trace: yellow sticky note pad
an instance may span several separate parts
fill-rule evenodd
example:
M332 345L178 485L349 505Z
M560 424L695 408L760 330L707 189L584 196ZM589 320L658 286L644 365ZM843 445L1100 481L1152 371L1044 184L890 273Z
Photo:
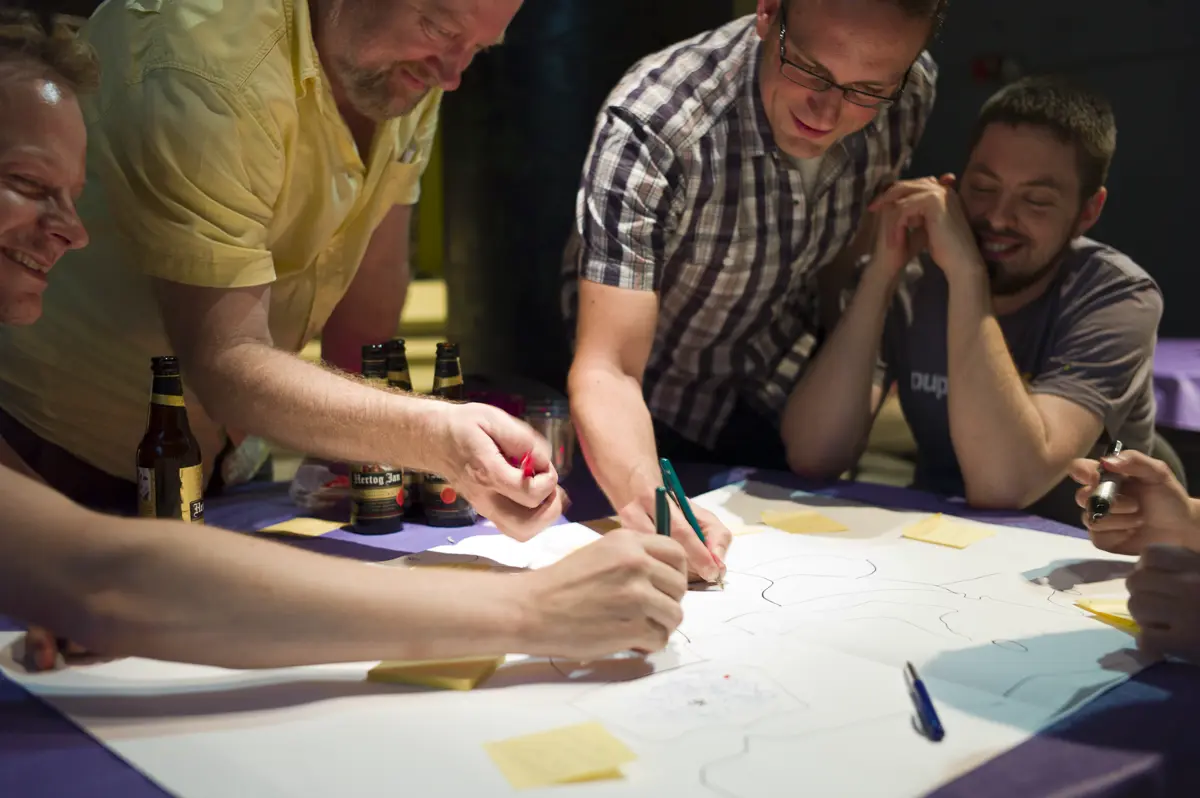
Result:
M259 532L310 537L319 537L343 526L345 522L324 520L315 518L300 517L278 523L258 530Z
M915 540L958 549L962 549L994 535L994 531L981 525L951 520L938 513L909 526L904 530L903 537Z
M623 778L620 766L636 759L636 755L598 722L589 722L497 742L485 743L484 748L514 789L519 789L596 780Z
M1141 629L1129 612L1127 599L1110 599L1093 599L1076 602L1077 606L1093 614L1096 619L1120 630L1136 635Z
M798 510L794 511L763 511L761 518L763 524L791 534L818 534L848 531L848 527L832 519L811 510Z
M469 658L441 661L384 661L367 672L367 681L416 685L441 689L466 690L473 689L493 674L506 661L504 656L481 658Z

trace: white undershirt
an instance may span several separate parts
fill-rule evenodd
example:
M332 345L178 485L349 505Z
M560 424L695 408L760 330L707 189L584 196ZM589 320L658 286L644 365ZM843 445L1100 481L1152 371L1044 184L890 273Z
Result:
M814 197L818 184L819 173L824 159L824 155L806 159L795 158L785 153L781 153L786 162L800 172L802 185L806 197L810 200Z

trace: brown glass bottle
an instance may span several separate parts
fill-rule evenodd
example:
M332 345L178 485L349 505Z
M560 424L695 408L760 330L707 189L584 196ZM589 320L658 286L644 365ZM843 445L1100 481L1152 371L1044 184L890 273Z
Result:
M405 495L403 481L403 469L383 464L352 464L349 470L351 493L351 528L359 534L388 534L400 530L403 526L402 518ZM361 374L366 382L381 387L388 387L388 364L384 343L363 346Z
M424 518L427 524L433 526L473 526L478 516L474 509L441 475L424 474L420 493ZM461 401L465 398L465 390L457 343L442 342L437 345L432 395L443 399Z
M181 375L177 359L172 356L152 357L152 387L146 431L137 449L136 458L138 494L138 512L140 516L177 519L192 523L204 524L203 470L200 447L190 428L185 407Z
M413 389L406 352L406 341L402 338L394 338L386 344L387 380L389 387L411 393ZM411 469L405 469L403 476L403 518L410 520L417 520L421 519L420 502L420 494L421 474Z
M393 338L386 346L387 380L389 386L398 389L411 393L413 389L406 352L406 341L402 338Z

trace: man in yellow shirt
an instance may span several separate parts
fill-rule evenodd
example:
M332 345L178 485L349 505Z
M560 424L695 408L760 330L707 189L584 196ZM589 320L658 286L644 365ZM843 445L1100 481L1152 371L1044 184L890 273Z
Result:
M318 456L361 462L381 461L445 474L486 515L511 534L526 537L551 522L562 508L546 445L527 427L494 408L454 405L381 392L300 360L294 354L319 334L327 361L353 371L361 345L391 337L403 306L410 215L434 135L442 91L453 90L475 53L499 40L521 0L242 0L112 0L97 10L84 33L101 54L102 87L83 102L89 136L88 185L77 204L92 246L62 259L39 326L0 330L0 434L7 446L0 459L25 465L68 496L96 508L127 512L134 504L134 453L144 426L150 357L174 352L183 364L191 424L203 450L208 477L230 427ZM540 475L526 480L506 460L536 452Z

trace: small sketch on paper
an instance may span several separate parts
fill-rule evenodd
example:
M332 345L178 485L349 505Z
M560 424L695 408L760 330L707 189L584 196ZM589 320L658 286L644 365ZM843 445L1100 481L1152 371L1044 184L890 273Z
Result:
M759 670L743 666L703 662L619 685L606 685L573 700L572 705L612 726L620 727L630 734L656 740L672 739L696 730L727 726L744 729L767 717L806 709L808 705Z

